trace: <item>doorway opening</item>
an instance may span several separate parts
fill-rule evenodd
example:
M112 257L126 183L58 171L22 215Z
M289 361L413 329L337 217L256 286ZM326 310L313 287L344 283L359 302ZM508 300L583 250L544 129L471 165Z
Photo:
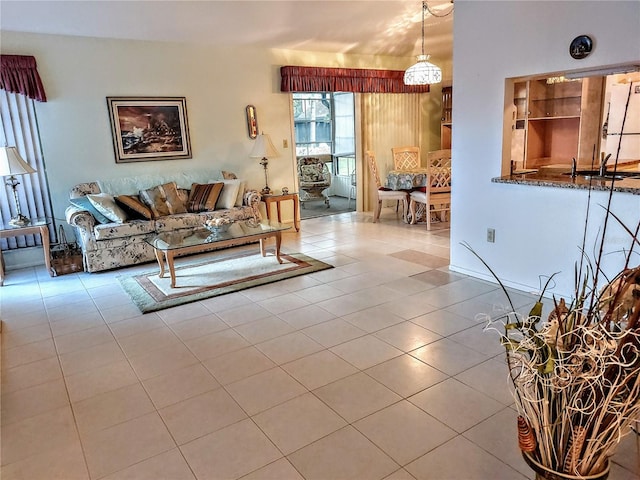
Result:
M320 157L328 168L330 175L330 185L321 192L326 198L326 202L321 198L308 198L302 188L300 192L302 207L300 212L302 219L348 212L356 210L356 185L358 180L356 176L355 106L354 94L349 92L306 92L292 94L296 159L296 168L299 159L306 157Z

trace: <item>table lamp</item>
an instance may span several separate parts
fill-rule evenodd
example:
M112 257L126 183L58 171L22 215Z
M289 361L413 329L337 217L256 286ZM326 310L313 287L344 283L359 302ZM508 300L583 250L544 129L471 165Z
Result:
M268 161L268 157L276 157L279 155L272 142L269 135L262 133L257 138L253 148L250 154L250 158L261 158L260 164L263 165L265 177L265 187L260 191L264 195L270 194L271 190L268 185L268 175L267 171Z
M9 224L19 226L24 226L30 224L30 220L27 216L22 215L16 188L20 184L15 175L31 174L36 172L26 161L22 159L16 147L9 147L5 146L0 148L0 176L8 177L5 184L12 187L14 199L16 207L16 215L10 219Z

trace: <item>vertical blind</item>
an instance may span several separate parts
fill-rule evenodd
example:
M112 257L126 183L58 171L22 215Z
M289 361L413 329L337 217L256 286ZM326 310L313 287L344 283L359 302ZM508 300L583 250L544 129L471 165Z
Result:
M361 113L363 156L364 159L364 151L370 150L375 153L380 176L383 183L387 173L393 167L391 148L397 146L421 146L421 94L368 94L361 94ZM372 193L365 191L365 198L371 202ZM368 166L364 165L364 171L370 179ZM365 205L365 209L373 209L372 204ZM374 188L367 182L363 182L371 189Z
M22 95L0 90L0 123L1 130L0 145L15 146L24 160L37 171L33 174L21 175L16 177L20 183L17 188L21 210L23 214L31 218L45 217L53 218L52 210L46 177L46 173L38 129L34 100ZM0 188L0 218L5 224L16 214L12 188L4 183L7 177L1 177L4 188ZM0 239L0 247L4 250L41 245L40 235L28 235ZM51 241L55 242L55 229L50 229Z

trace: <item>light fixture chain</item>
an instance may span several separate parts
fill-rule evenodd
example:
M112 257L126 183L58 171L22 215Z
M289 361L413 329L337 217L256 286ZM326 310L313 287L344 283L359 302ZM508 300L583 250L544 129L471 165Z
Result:
M431 10L426 1L423 1L423 9L426 9L431 15L435 17L442 18L448 16L453 13L454 7L453 3L454 4L453 0L450 1L452 5L450 10L444 14L440 15Z
M424 45L425 33L424 29L425 21L425 12L428 8L426 1L423 0L422 17L422 35L421 54L424 55Z

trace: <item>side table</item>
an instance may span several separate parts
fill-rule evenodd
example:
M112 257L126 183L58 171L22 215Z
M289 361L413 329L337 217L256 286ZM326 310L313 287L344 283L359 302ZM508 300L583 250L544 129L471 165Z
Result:
M53 272L51 267L50 254L50 244L48 224L48 219L33 219L29 225L19 226L8 224L4 225L0 224L0 238L14 237L17 236L35 234L40 234L42 239L42 244L44 252L44 256L45 264L50 276L53 276ZM2 257L2 252L0 249L0 286L2 286L4 282L4 260Z
M299 210L299 200L298 193L287 193L278 195L272 194L262 195L262 198L265 203L267 219L270 219L270 207L272 203L276 203L277 211L277 218L279 223L282 223L281 217L280 202L289 200L293 201L294 219L294 227L298 233L300 229Z

